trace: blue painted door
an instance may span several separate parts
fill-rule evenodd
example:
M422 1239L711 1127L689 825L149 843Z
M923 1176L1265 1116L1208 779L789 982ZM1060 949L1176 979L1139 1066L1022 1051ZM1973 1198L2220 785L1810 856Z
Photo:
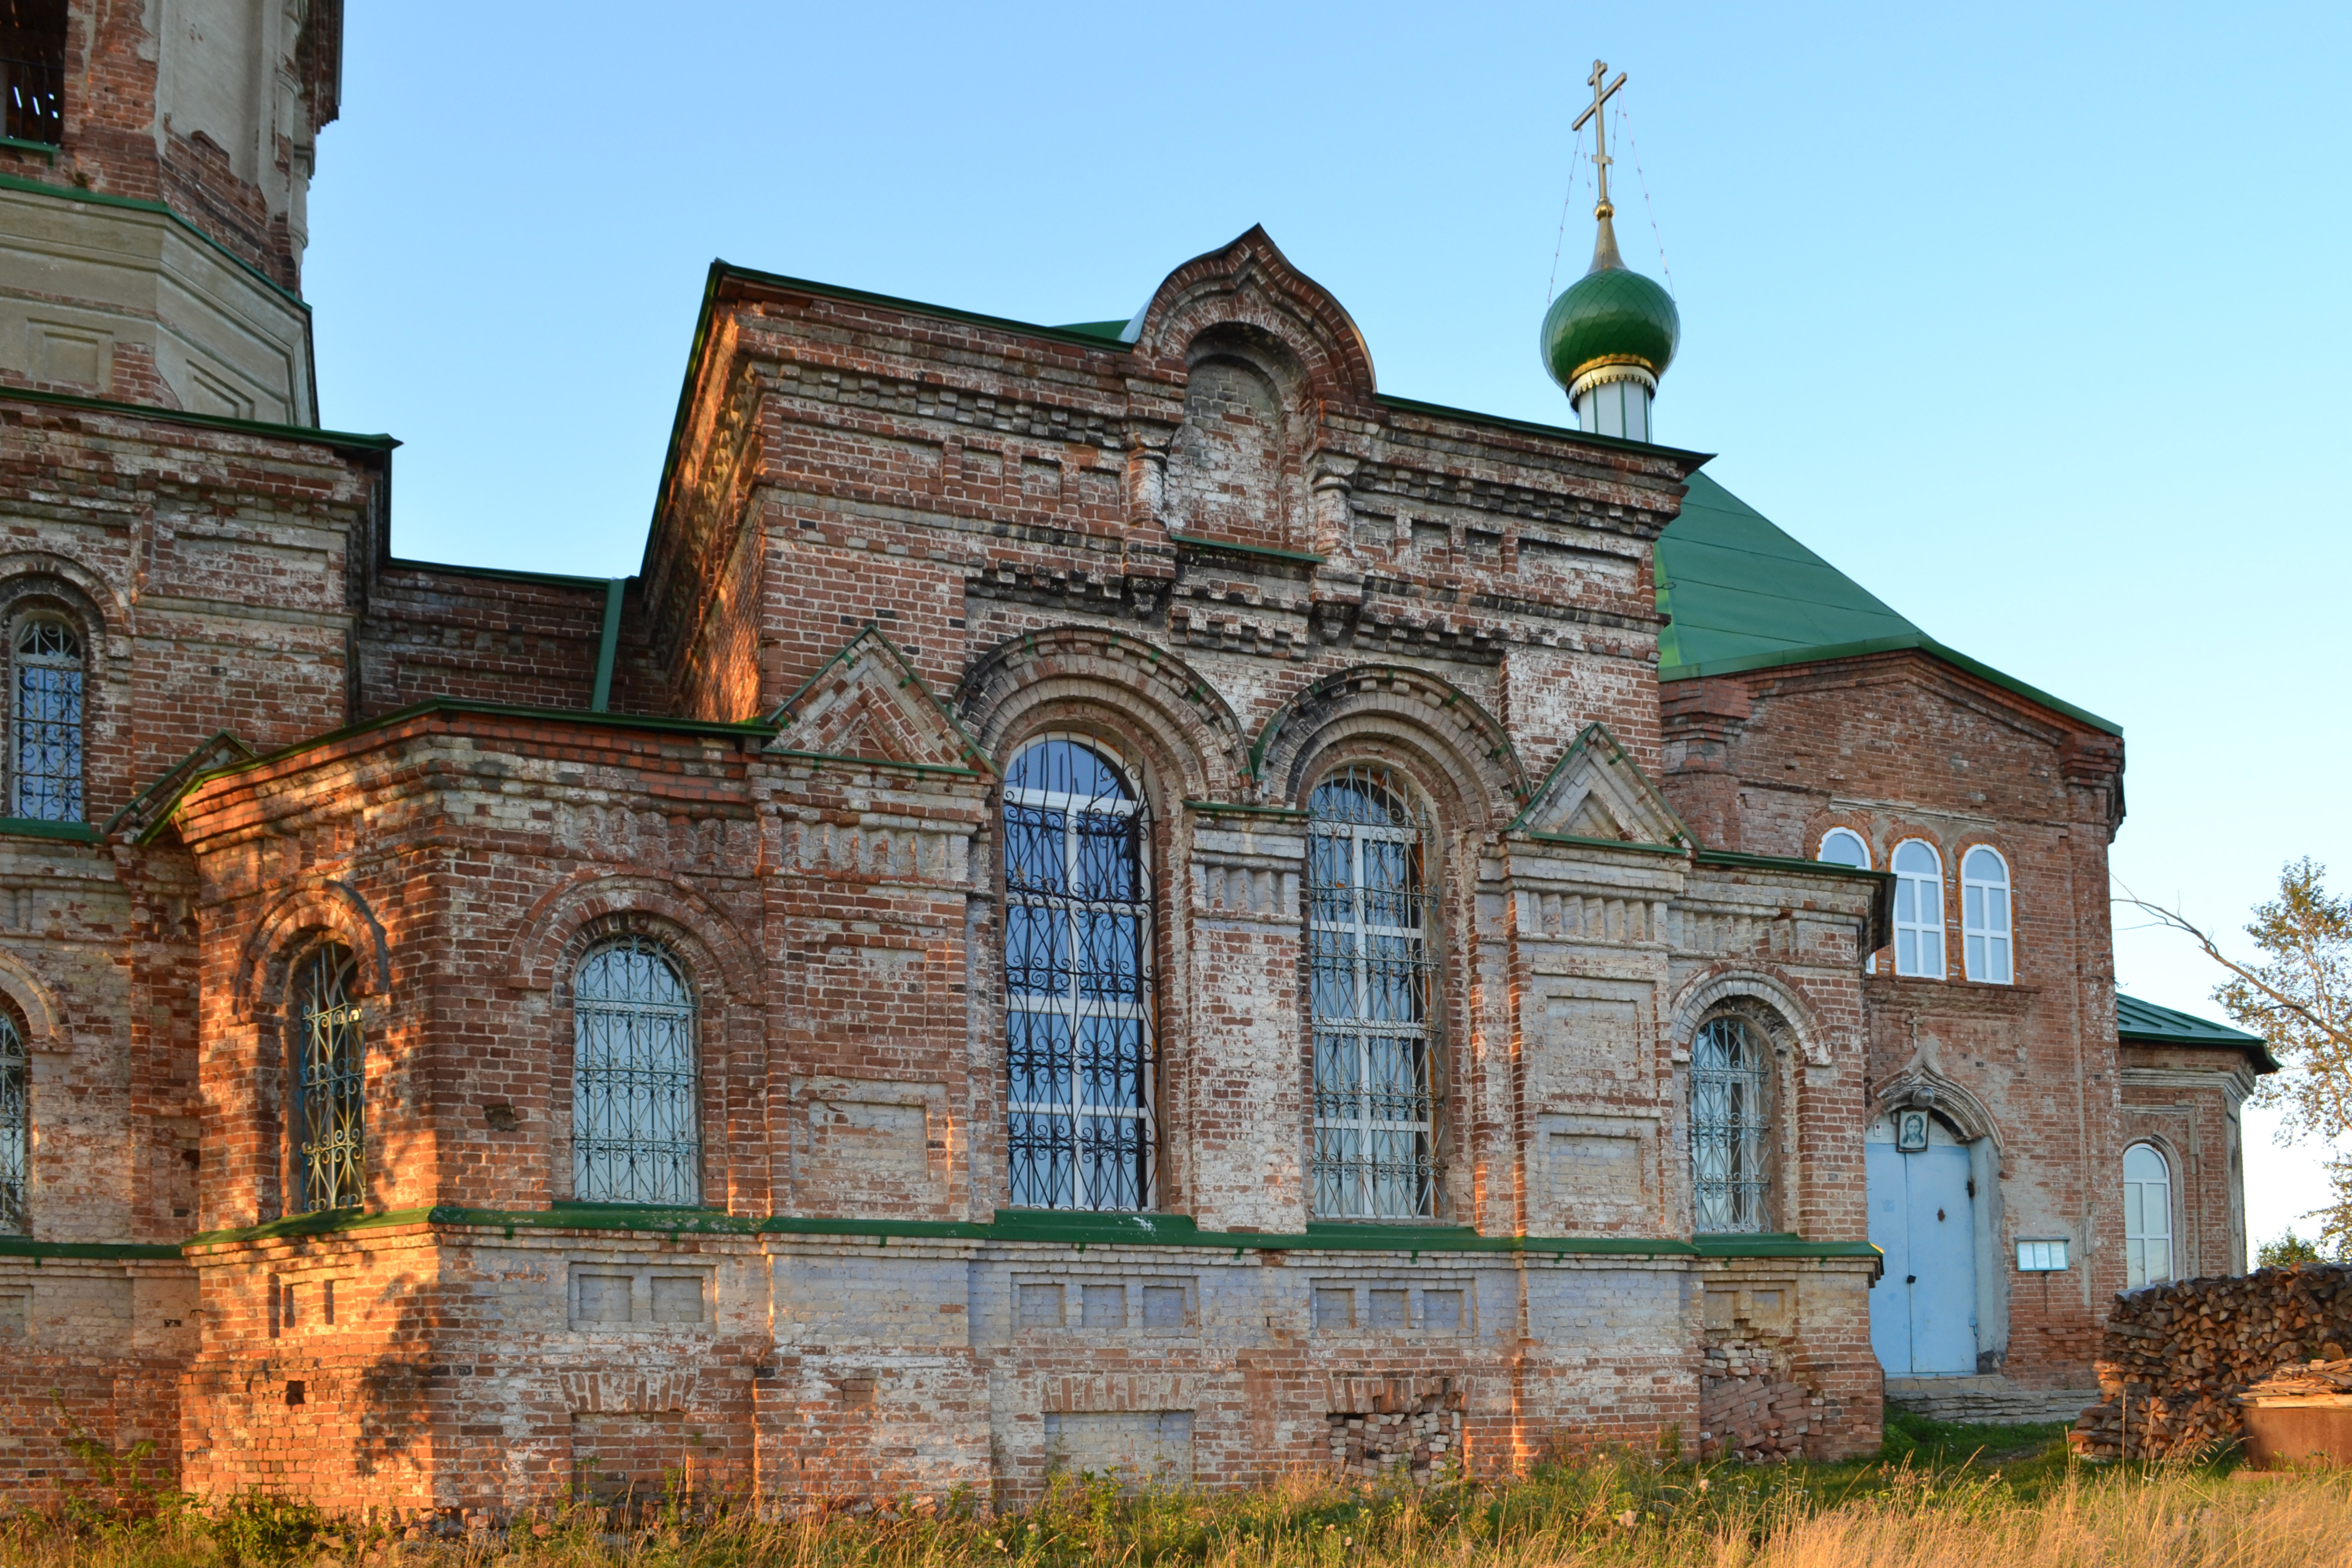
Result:
M1891 1143L1865 1145L1870 1239L1885 1252L1885 1276L1872 1293L1872 1344L1889 1376L1970 1374L1977 1371L1975 1234L1967 1150L1942 1144L1915 1154L1899 1153Z

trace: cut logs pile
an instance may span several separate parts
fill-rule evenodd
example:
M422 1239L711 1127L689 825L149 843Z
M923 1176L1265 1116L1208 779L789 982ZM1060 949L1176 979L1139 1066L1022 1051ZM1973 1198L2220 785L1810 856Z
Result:
M2314 1376L2309 1362L2339 1363L2352 1352L2352 1266L2314 1264L2152 1287L2117 1296L2106 1323L2097 1373L2103 1403L2084 1411L2069 1438L2074 1451L2087 1458L2150 1458L2190 1454L2240 1438L2244 1431L2241 1395L2254 1384L2279 1376Z
M2243 1392L2248 1402L2256 1397L2299 1398L2352 1395L2352 1358L2283 1365L2266 1378L2251 1385Z

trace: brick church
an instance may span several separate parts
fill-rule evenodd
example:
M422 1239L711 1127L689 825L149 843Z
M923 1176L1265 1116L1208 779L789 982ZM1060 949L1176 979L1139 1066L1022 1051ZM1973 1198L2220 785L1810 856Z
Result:
M2118 727L1938 643L1727 492L1650 424L1680 322L1609 238L1543 324L1561 426L1431 405L1383 392L1349 313L1256 229L1174 268L1128 320L1043 326L714 264L638 574L617 581L410 561L395 552L392 439L322 426L300 271L317 132L337 115L341 0L0 0L0 1506L50 1504L84 1473L61 1443L72 1424L198 1493L255 1487L450 1520L673 1483L775 1503L883 1494L1031 1496L1056 1465L1232 1486L1297 1470L1500 1470L1566 1444L1620 1439L1762 1458L1871 1449L1888 1394L1954 1415L2032 1416L2087 1404L2095 1328L2118 1289L2243 1266L2238 1105L2270 1062L2260 1040L2114 994L2105 860L2125 809Z

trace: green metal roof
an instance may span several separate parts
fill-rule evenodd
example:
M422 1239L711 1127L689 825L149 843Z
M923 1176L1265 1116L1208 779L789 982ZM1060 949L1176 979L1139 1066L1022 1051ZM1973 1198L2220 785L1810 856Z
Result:
M1661 679L1675 680L1906 649L1919 650L2045 707L2109 733L2122 734L2120 726L1944 646L1702 472L1691 475L1681 513L1655 543L1658 608L1671 618L1660 638Z
M2143 1043L2230 1048L2246 1052L2256 1058L2260 1072L2279 1071L2279 1066L2262 1037L2197 1016L2118 994L2116 999L2118 1038Z

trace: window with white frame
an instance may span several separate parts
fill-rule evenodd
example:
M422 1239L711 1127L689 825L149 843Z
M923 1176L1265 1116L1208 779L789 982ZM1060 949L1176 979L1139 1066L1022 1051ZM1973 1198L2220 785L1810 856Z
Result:
M1029 744L1008 767L1003 795L1009 1182L1013 1205L1026 1207L1130 1210L1149 1208L1154 1198L1156 1070L1153 963L1155 943L1148 805L1126 764L1096 741L1053 734Z
M1765 1230L1769 1194L1769 1119L1768 1114L1770 1050L1761 1030L1747 1018L1728 1016L1709 1019L1697 1030L1690 1049L1691 1136L1696 1230L1700 1233L1757 1232Z
M52 616L34 615L18 621L13 638L10 705L9 816L36 820L79 822L84 813L83 773L84 666L82 642L75 628Z
M665 944L646 935L628 935L597 943L582 957L572 980L574 1037L573 1129L574 1196L584 1202L690 1206L700 1203L701 1153L698 1131L698 1005L681 963Z
M2173 1278L2171 1188L2168 1160L2156 1147L2146 1142L2130 1145L2124 1155L2124 1205L2127 1289L2167 1282Z
M361 1206L364 1197L365 1155L363 1122L364 1052L362 1005L352 994L357 966L349 948L331 942L314 949L297 964L290 1022L295 1058L291 1153L295 1212L306 1213Z
M1871 869L1871 857L1867 845L1855 831L1843 827L1833 827L1823 834L1816 858L1821 862L1864 869Z
M1308 801L1308 990L1314 1044L1314 1144L1311 1167L1316 1215L1328 1219L1409 1218L1432 1215L1434 1203L1433 934L1433 909L1424 873L1425 824L1403 782L1388 769L1362 765L1345 768L1317 784Z
M1942 869L1940 857L1932 846L1914 838L1897 846L1890 862L1896 878L1894 922L1897 974L1941 978L1946 975Z
M0 1234L22 1234L28 1231L26 1198L29 1132L29 1101L28 1060L24 1035L13 1015L0 1007Z
M1970 847L1962 859L1961 879L1965 973L1970 981L2005 984L2013 982L2011 899L2008 867L1998 852L1986 846Z

